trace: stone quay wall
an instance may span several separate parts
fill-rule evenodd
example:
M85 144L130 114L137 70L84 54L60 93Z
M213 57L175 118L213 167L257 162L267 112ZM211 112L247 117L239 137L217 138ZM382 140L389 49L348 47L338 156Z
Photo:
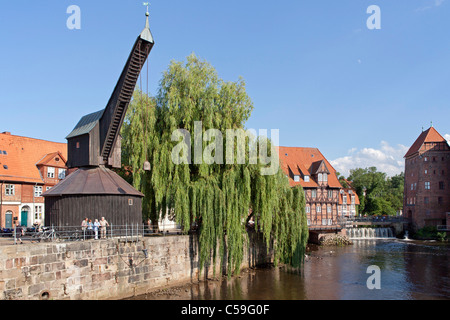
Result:
M121 299L143 294L156 289L196 282L213 277L213 266L206 266L200 274L199 267L199 250L198 239L194 234L185 236L142 237L133 242L119 239L93 240L76 242L28 243L0 247L0 300L37 300L44 299L67 300L98 300ZM273 254L271 249L267 250L261 236L254 233L249 233L249 245L245 247L242 269L273 262ZM220 266L220 260L216 264L216 276L221 276L221 271L227 266Z

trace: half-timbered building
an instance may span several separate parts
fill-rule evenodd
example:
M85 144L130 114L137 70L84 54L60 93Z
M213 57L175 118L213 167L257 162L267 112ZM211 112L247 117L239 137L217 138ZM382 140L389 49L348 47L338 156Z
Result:
M291 188L300 185L303 187L305 195L307 220L310 230L337 230L342 228L342 218L353 216L357 215L357 207L359 204L359 199L356 193L350 188L344 188L339 181L335 170L329 162L317 148L279 147L280 164L289 181Z

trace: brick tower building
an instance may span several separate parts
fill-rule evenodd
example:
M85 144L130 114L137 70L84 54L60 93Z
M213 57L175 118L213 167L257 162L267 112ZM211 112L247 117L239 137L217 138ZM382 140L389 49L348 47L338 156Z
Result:
M404 214L411 219L413 227L415 230L428 226L446 226L450 209L450 147L446 139L439 134L434 127L431 127L420 135L411 147L405 156Z

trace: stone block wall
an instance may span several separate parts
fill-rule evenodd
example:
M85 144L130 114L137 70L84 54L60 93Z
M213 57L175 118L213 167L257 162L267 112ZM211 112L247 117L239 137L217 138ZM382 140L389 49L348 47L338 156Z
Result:
M199 275L198 241L196 235L184 236L150 237L140 238L134 242L127 242L119 239L95 240L75 242L47 243L29 243L0 247L0 299L38 300L48 298L58 300L94 300L121 299L143 294L155 289L202 280L213 276L212 268L207 268ZM242 268L252 267L261 264L272 262L272 252L268 252L261 238L254 234L250 234L249 246L246 246ZM217 263L216 270L221 270L221 266ZM146 258L144 250L148 253Z

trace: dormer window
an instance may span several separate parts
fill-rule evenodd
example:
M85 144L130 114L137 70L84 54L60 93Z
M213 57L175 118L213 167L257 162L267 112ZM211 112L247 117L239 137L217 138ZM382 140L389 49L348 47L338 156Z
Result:
M47 172L47 177L50 178L54 178L55 176L55 168L53 167L48 167Z
M323 182L328 182L328 176L325 172L323 175Z
M294 175L294 180L295 182L299 182L300 180L300 176L296 175Z
M60 180L65 179L66 175L66 170L64 169L59 169L58 173L58 177Z
M323 181L323 179L322 175L323 177L322 173L319 173L318 176L318 181L321 182Z
M304 181L306 182L310 182L310 176L304 176Z

